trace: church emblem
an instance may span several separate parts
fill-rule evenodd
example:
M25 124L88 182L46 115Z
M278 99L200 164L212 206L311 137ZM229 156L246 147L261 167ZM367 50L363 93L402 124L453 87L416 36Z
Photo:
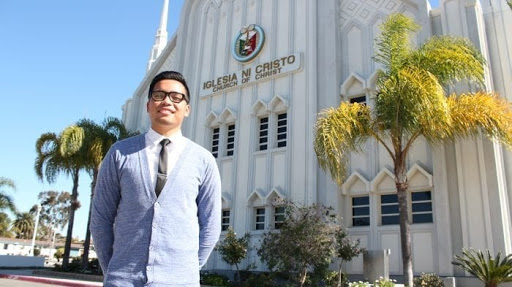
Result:
M235 38L232 47L232 54L235 59L240 62L248 62L255 58L259 53L263 46L265 38L263 30L261 27L255 24L250 25L242 28L239 33Z

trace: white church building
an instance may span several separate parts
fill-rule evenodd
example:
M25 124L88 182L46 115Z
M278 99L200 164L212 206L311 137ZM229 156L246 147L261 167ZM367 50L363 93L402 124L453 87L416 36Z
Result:
M487 59L487 87L512 101L512 21L512 11L503 0L439 0L439 6L434 9L426 0L184 0L179 26L175 34L168 40L166 31L168 0L164 0L161 23L151 55L147 73L134 93L123 106L123 121L130 130L146 131L150 124L146 109L148 89L151 79L162 70L177 70L184 74L190 87L191 99L191 113L182 127L184 135L212 151L216 158L222 178L223 229L232 226L238 235L250 232L253 245L258 243L263 233L276 227L282 219L283 209L272 205L276 198L307 204L318 203L334 207L352 237L359 239L367 250L390 250L389 271L391 275L401 275L402 270L397 201L391 160L384 149L373 141L367 142L364 153L351 156L348 178L340 188L319 168L313 146L315 125L318 113L328 107L338 106L342 101L364 102L371 107L376 99L375 82L378 66L372 59L375 39L379 34L379 26L389 14L399 12L415 19L422 27L415 39L420 44L433 35L457 35L469 38ZM465 276L464 272L451 264L454 254L461 254L462 248L488 249L493 253L512 254L512 153L500 145L484 138L445 144L434 148L420 141L415 145L407 161L409 188L409 200L414 274L435 273L441 276ZM214 252L204 270L232 269ZM359 257L345 266L349 274L363 274L363 259ZM253 249L241 267L254 262L260 270L266 270Z

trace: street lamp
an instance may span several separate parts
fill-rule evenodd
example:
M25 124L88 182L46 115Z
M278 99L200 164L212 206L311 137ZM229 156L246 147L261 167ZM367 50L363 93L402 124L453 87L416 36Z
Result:
M37 205L37 210L35 224L32 241L31 248L31 253L33 257L34 255L34 250L35 242L38 226L39 219L41 207L40 205Z

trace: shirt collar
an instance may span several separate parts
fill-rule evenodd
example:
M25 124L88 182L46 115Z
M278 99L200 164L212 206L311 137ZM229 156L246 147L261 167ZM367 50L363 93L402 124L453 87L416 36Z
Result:
M173 143L177 143L183 140L184 138L182 134L181 130L180 130L169 137L166 137L158 133L154 130L150 127L147 133L147 138L154 146L159 145L162 139L167 138L173 142Z

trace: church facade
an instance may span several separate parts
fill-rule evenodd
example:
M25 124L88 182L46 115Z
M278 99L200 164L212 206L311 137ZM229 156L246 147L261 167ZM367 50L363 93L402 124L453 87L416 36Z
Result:
M146 106L149 83L159 71L176 70L184 74L189 84L191 96L191 114L182 127L185 135L213 152L222 177L223 229L232 226L238 235L250 232L252 245L257 245L263 233L279 226L284 211L273 203L279 198L305 204L318 203L334 207L352 237L359 239L367 250L389 250L389 273L402 274L397 202L391 158L375 141L367 141L363 154L352 154L349 166L349 176L340 188L319 168L313 148L314 131L317 114L327 107L338 106L341 101L364 102L371 107L376 97L375 82L379 66L372 60L375 37L379 35L379 26L389 14L399 12L413 18L423 27L416 35L416 43L421 43L433 35L451 34L469 38L487 59L487 87L512 101L512 37L506 34L512 32L512 12L504 0L440 0L439 7L432 9L427 0L186 0L183 6L178 30L152 60L149 70L132 97L123 105L123 121L129 129L144 132L149 126ZM512 153L496 143L480 138L475 140L459 141L432 147L421 141L416 144L407 160L414 274L435 273L442 276L463 276L463 272L452 265L453 255L461 253L462 248L488 249L493 252L512 253ZM231 269L214 251L204 269ZM346 265L349 274L363 274L363 263L361 256ZM260 271L266 269L253 249L243 264L255 263ZM161 44L163 32L159 31L156 41Z

